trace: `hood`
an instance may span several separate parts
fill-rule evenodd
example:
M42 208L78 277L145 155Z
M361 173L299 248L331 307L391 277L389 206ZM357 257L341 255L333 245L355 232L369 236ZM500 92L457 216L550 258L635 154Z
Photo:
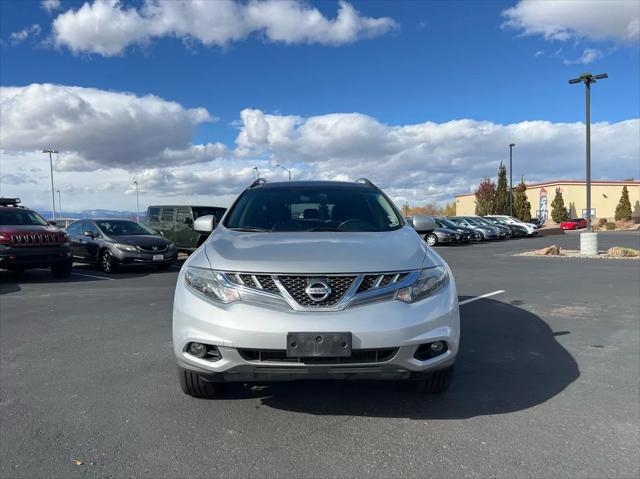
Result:
M441 264L439 256L432 252L413 228L406 226L398 230L382 232L240 232L229 230L220 225L205 244L205 251L213 269L231 271L273 273L352 273L409 270Z
M137 246L153 248L151 247L156 246L163 248L170 242L166 239L160 236L156 235L121 235L115 236L113 235L108 237L115 242Z
M0 233L11 234L23 233L24 234L49 233L64 233L61 229L55 226L51 225L44 226L38 225L0 225Z

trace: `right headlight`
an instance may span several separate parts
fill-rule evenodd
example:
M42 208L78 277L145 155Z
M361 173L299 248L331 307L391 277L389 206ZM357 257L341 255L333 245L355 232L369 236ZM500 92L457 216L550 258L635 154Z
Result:
M420 300L432 295L441 289L448 282L448 274L447 269L443 266L437 266L423 269L420 275L412 285L399 289L396 294L395 298L408 303L412 303Z
M193 267L188 267L184 276L184 280L187 287L210 300L220 303L228 304L240 300L240 294L236 288L227 286L222 274L208 269L197 268Z

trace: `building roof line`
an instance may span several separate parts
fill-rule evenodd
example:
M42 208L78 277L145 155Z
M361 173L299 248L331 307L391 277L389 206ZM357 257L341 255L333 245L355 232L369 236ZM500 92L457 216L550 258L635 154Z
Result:
M538 187L543 187L556 186L565 184L570 185L586 185L586 180L552 180L543 182L526 184L527 189ZM640 185L640 180L634 180L591 180L592 185ZM455 195L456 198L475 195L475 192Z

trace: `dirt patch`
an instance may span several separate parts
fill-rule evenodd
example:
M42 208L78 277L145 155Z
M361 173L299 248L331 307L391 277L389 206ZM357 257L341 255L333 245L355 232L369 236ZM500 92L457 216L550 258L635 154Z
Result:
M595 255L587 255L583 254L578 250L572 250L562 249L555 245L549 247L531 251L527 251L514 254L514 256L546 257L553 258L577 258L602 259L640 260L640 250L636 250L631 248L614 247L604 251L605 250L600 251Z

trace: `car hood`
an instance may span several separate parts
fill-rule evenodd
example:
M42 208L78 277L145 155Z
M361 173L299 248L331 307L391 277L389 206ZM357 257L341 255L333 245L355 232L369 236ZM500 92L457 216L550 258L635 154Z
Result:
M441 258L427 246L413 228L406 226L398 230L383 232L246 232L231 231L220 225L205 244L205 251L213 269L228 271L272 273L350 273L410 270L442 264Z
M24 234L47 233L62 233L63 231L59 228L55 226L51 225L43 226L45 225L0 225L0 233L11 234L21 233Z
M166 239L158 235L123 235L113 236L108 237L114 242L144 247L150 247L157 246L163 248L170 242Z

